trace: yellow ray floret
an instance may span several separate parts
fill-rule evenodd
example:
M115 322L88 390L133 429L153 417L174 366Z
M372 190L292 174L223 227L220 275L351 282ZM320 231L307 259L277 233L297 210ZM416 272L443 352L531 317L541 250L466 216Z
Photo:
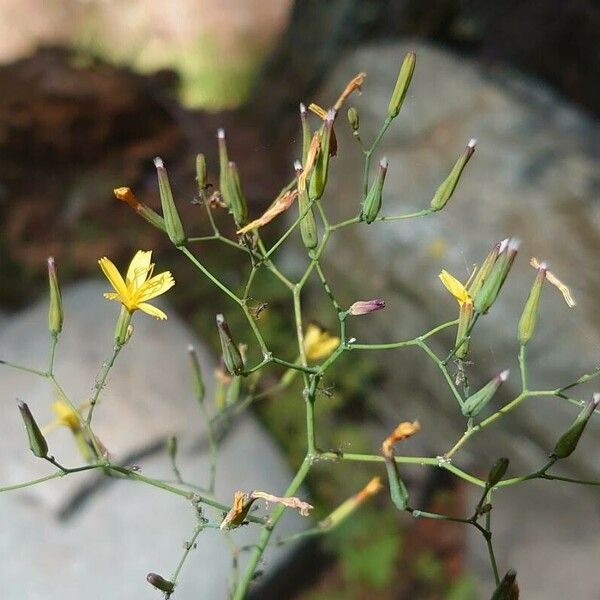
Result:
M439 276L442 283L446 288L455 298L461 307L466 301L472 301L465 286L453 276L445 270L442 270Z
M304 349L307 360L314 361L328 357L340 344L340 338L329 333L314 323L308 325L304 338Z
M154 265L151 261L152 252L139 250L135 255L129 265L125 279L121 275L113 263L106 257L101 258L98 262L104 274L112 285L114 292L108 292L103 295L106 299L119 301L131 314L138 309L158 319L166 319L167 315L163 311L146 302L149 300L161 295L170 289L175 283L171 273L167 271L153 276Z

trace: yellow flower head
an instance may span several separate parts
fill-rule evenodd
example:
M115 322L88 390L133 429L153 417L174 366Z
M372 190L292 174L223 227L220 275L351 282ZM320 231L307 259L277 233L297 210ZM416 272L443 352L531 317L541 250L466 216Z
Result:
M339 345L340 341L339 337L332 335L317 324L309 324L304 337L304 349L307 359L313 361L319 360L328 357Z
M439 276L442 283L446 288L455 298L459 304L460 307L467 302L472 302L472 299L468 293L466 287L452 275L445 270L442 270Z
M130 263L124 280L112 261L105 257L101 258L98 262L104 274L116 292L108 292L103 295L106 299L118 301L131 313L138 309L158 319L164 320L168 316L162 311L146 302L168 291L175 283L170 271L166 271L153 276L154 263L150 263L152 252L139 250L135 255Z
M64 426L69 428L72 432L76 433L80 428L79 418L73 409L65 402L61 400L57 400L51 405L52 411L56 414L56 418L55 422L57 426Z

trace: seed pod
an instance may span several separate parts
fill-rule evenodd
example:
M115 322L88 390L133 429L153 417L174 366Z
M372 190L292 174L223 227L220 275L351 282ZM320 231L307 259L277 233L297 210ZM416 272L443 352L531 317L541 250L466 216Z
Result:
M505 457L500 457L492 467L488 475L487 483L487 487L490 488L494 487L502 478L505 474L509 465L509 459Z
M330 158L331 144L332 140L333 124L337 114L335 109L330 109L323 125L319 152L315 166L310 180L309 191L309 196L311 200L318 199L322 197L326 185L328 174L328 169Z
M377 176L363 201L359 219L369 224L375 220L380 211L382 203L382 191L388 167L388 160L384 157L380 160Z
M201 197L207 186L207 171L206 160L204 154L200 153L196 157L195 168L196 166L196 180L198 188L199 193Z
M303 103L300 103L300 114L302 133L302 164L306 164L306 161L308 154L312 137L310 126L308 122L308 115L306 107Z
M225 365L231 375L239 375L243 373L244 367L243 359L237 346L233 340L230 330L222 314L218 314L216 317L217 326L222 349L222 354Z
M202 375L200 364L197 353L193 345L188 345L188 352L190 357L192 370L193 384L194 393L200 405L204 402L205 394L205 387Z
M219 183L219 188L223 202L228 209L231 209L229 192L228 187L229 176L228 175L228 169L229 161L225 136L225 132L222 128L217 131L219 154L219 164L220 168Z
M153 160L157 171L159 186L159 192L166 231L173 244L178 247L183 245L186 239L182 223L175 204L167 172L163 162L161 158L158 157Z
M41 458L48 458L48 445L27 404L18 400L18 407L20 411L28 437L30 449L35 456Z
M469 340L464 338L467 336L473 313L473 303L470 298L460 305L459 316L459 320L457 330L455 346L455 356L459 359L464 359L467 355L469 351Z
M155 573L148 573L146 579L153 587L170 595L174 591L175 585L174 583L165 579L161 576Z
M438 211L442 209L450 199L460 179L462 173L464 169L474 152L477 140L471 139L461 155L458 159L447 177L438 188L435 193L430 205L433 210Z
M299 188L298 195L298 204L299 216L305 215L300 222L300 230L303 243L307 249L311 250L317 247L318 241L318 233L317 226L312 207L309 208L310 202L308 193L305 187ZM302 167L297 160L294 165L296 172L298 178L302 171Z
M407 489L399 474L397 464L392 455L391 457L385 457L385 463L390 489L390 494L392 501L398 510L403 511L407 508L409 498Z
M53 257L49 257L47 261L48 266L49 286L49 291L50 299L48 317L48 323L50 334L55 337L62 331L64 317L62 303L61 293L58 281L55 261Z
M537 274L531 289L519 322L518 329L518 338L521 345L526 345L532 337L536 326L539 301L543 284L546 277L546 264L542 263L538 269Z
M415 67L416 61L416 55L412 52L406 53L406 55L400 68L397 80L388 107L388 114L390 118L395 118L399 113L411 82Z
M471 418L477 415L487 405L503 382L507 380L509 374L509 370L505 370L495 377L479 390L467 398L464 403L462 408L462 412L465 417Z
M520 243L517 239L504 240L501 245L498 257L489 275L476 295L474 303L475 311L481 314L486 313L495 301L516 257Z
M519 600L519 589L516 580L516 572L511 569L505 575L493 594L490 600Z
M228 164L228 186L230 209L235 221L238 226L243 226L247 219L247 203L242 191L239 175L236 164L231 161Z
M497 243L492 249L480 267L476 272L475 275L469 285L467 290L470 297L474 298L481 288L483 284L489 276L498 257L502 244L507 243L507 239L505 241Z
M561 436L554 449L551 456L558 459L563 459L569 456L576 448L579 441L590 418L600 402L600 394L595 393L592 398L584 408L580 412L568 430Z
M359 118L359 114L356 108L350 107L347 112L347 118L353 133L353 135L357 135L359 128L360 122Z

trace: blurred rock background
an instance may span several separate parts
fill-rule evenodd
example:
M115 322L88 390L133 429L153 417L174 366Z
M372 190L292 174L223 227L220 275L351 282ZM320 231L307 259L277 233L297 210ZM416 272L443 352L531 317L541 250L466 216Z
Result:
M456 305L436 281L442 267L461 277L497 239L518 234L525 242L514 280L483 325L472 376L480 381L514 363L516 322L533 272L525 263L530 254L546 260L573 288L580 305L570 312L552 288L545 291L540 332L531 350L534 381L554 383L592 368L598 363L597 291L599 155L598 127L600 59L597 40L600 10L592 0L493 3L468 0L351 0L245 1L177 0L171 3L64 0L59 2L5 0L0 8L0 306L7 314L2 326L17 320L15 311L45 296L45 256L57 255L63 282L96 273L96 258L104 254L124 263L134 248L152 247L179 280L171 300L190 328L216 350L212 307L225 304L156 234L111 196L112 187L129 184L148 205L158 205L152 156L164 157L185 218L201 227L203 215L194 204L193 158L198 150L207 153L211 180L216 181L216 128L226 127L232 156L237 160L253 212L258 212L288 180L298 147L297 102L331 101L355 72L368 72L363 96L351 99L360 112L363 136L371 140L379 125L404 52L416 48L419 64L405 108L382 149L391 161L384 206L388 214L426 207L435 188L469 137L479 137L479 148L448 211L424 221L349 229L328 256L326 268L344 303L375 294L387 298L387 310L355 324L357 335L367 340L398 339L452 315ZM263 598L471 599L489 596L489 574L481 541L454 524L406 522L381 498L333 537L307 551L318 560L295 577L273 581L258 594ZM322 445L375 451L383 433L400 419L419 417L425 430L407 446L407 452L441 454L460 432L461 423L422 357L408 351L351 356L345 369L332 373L333 397L319 403ZM596 494L585 489L559 488L542 482L498 497L497 535L501 565L517 567L526 598L594 597L599 584L593 567L600 553ZM531 401L495 428L493 437L473 441L458 459L475 472L485 473L496 455L509 453L516 473L538 465L573 412L558 403ZM358 204L359 150L340 121L340 155L335 161L327 204L334 216L352 216ZM288 398L262 404L256 411L293 467L302 451L302 415L292 390ZM437 472L408 472L421 507L463 514L473 502L469 489ZM319 469L308 483L321 514L363 485L373 468ZM271 298L271 308L260 322L276 350L287 345L280 333L289 322L287 298L267 279L257 281L257 299ZM598 476L593 434L568 464L572 474ZM218 251L209 261L234 286L242 282L243 268L231 253ZM309 315L332 325L317 293L308 298ZM294 269L297 254L287 253L288 268ZM556 555L572 557L559 564Z

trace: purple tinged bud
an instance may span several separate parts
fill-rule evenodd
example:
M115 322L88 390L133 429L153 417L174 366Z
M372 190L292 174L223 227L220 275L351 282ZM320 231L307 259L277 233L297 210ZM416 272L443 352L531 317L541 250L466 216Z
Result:
M173 591L176 585L172 582L167 580L161 576L155 573L148 573L146 579L153 587L170 595Z
M351 305L348 311L348 314L355 316L367 314L383 309L386 305L384 300L380 298L364 301L357 301Z

